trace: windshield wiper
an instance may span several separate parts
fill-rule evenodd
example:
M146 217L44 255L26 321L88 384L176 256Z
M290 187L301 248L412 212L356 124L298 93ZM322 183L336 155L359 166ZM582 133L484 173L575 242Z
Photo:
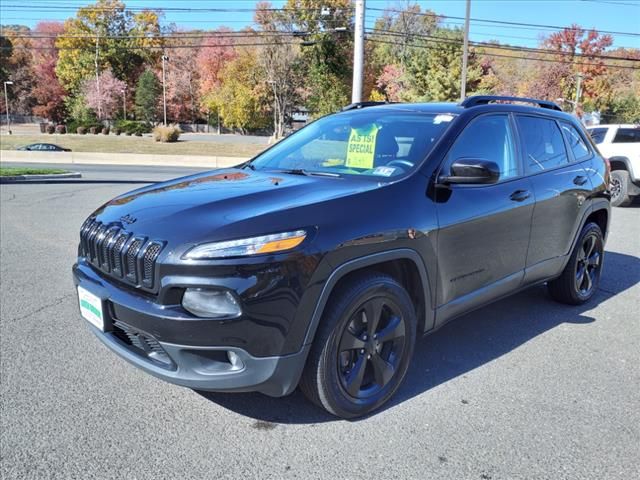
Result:
M317 176L337 178L341 177L341 175L336 173L320 171L312 171L296 168L291 169L281 169L273 171L276 173L282 173L295 175L308 176Z

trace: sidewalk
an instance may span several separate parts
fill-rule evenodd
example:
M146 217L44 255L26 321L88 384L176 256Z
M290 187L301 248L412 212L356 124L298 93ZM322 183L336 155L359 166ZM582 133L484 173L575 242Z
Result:
M143 165L218 168L231 167L249 160L249 158L235 157L211 156L179 155L120 154L112 153L80 152L47 152L0 150L0 162L68 164L99 164L122 165Z

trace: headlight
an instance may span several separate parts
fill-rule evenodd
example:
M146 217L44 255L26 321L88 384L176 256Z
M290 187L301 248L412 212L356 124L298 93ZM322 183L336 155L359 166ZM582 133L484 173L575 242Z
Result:
M231 257L245 256L279 252L289 250L299 245L306 237L306 231L302 230L297 231L267 235L243 239L203 244L193 248L185 254L185 259L207 259Z
M210 317L214 318L227 317L238 317L241 313L241 308L232 293L226 290L203 289L197 288L188 288L183 295L182 306L191 313L199 317Z

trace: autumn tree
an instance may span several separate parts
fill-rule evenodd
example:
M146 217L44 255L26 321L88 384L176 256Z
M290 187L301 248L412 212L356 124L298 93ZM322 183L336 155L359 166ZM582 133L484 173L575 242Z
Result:
M582 101L588 103L591 108L601 108L606 106L611 97L611 90L607 82L603 82L603 77L606 73L607 69L601 56L605 53L606 48L612 45L614 39L609 35L600 34L595 30L585 30L576 24L550 35L542 43L542 47L551 50L556 53L544 57L554 62L545 62L536 68L537 72L535 83L541 83L536 92L541 98L552 99L560 98L571 99L575 98L577 83L577 74L582 74Z
M376 89L373 94L375 100L378 100L392 102L398 102L402 101L402 96L407 90L405 83L405 74L402 66L393 64L389 64L384 66L376 81Z
M281 32L293 33L293 28L288 13L276 12L269 2L261 2L256 7L255 21L260 27L260 31L269 37L262 37L264 45L259 48L259 65L264 71L273 103L273 123L274 135L276 139L283 137L286 121L291 115L298 98L297 92L302 83L299 74L301 68L300 61L301 57L299 47L290 44L290 37L282 37Z
M159 50L151 47L161 47L160 29L158 14L147 10L135 14L125 8L125 4L119 0L99 0L94 4L80 8L75 17L65 21L64 34L57 38L56 45L60 50L56 71L63 86L70 92L76 92L87 77L99 75L100 71L110 69L117 78L132 81L147 64L153 64L159 55Z
M166 75L167 115L173 122L195 123L199 116L200 108L200 71L197 60L197 55L200 39L190 35L172 29L169 33L172 37L170 41L172 47L166 58Z
M445 28L439 25L439 18L433 11L427 10L423 11L417 4L408 3L404 8L394 8L386 10L376 21L372 35L372 41L375 45L372 62L373 68L378 69L375 97L396 101L451 101L459 98L462 66L462 47L463 35L461 30ZM472 91L477 88L482 72L475 60L475 56L471 52L467 70L467 91Z
M413 57L422 53L415 45L434 33L438 25L439 19L435 12L428 10L423 11L418 4L410 4L403 8L392 8L385 10L375 23L372 37L375 44L371 63L382 68L386 65L397 64L404 70Z
M156 121L158 113L159 100L161 91L161 85L156 75L151 70L147 70L140 75L136 88L135 99L135 111L138 118L146 122L151 123Z
M54 48L57 36L64 32L64 25L59 22L47 22L38 22L34 30L35 35L32 41L34 48L32 52L33 58L33 70L36 81L32 92L36 102L33 108L33 113L54 122L62 122L66 115L66 109L64 101L66 91L61 85L56 74L56 65L58 58L58 51Z
M33 59L31 53L32 46L31 31L28 27L22 26L3 27L3 33L10 43L12 48L5 50L11 54L2 57L2 64L6 70L8 79L14 83L8 90L8 94L11 110L15 114L30 115L35 102L33 91L35 83L35 78L33 68ZM4 95L2 94L2 103L4 107Z
M9 78L9 74L8 65L9 59L12 55L13 51L12 41L7 36L0 35L0 82L6 82Z
M302 69L301 74L305 80L301 94L307 106L315 117L335 112L348 103L350 98L352 75L353 41L349 34L353 29L353 12L351 0L288 0L284 9L291 17L289 21L293 29L304 33L302 56Z
M114 119L123 107L123 92L126 87L126 83L114 77L113 73L109 70L105 70L99 76L97 81L91 78L84 81L81 90L86 101L86 105L94 111L99 113L99 120L104 119Z
M250 130L264 128L269 125L267 94L264 72L258 65L257 53L255 49L243 48L238 50L238 57L230 62L222 69L220 77L222 81L219 87L211 91L207 98L207 106L212 110L217 110L223 118L224 125L230 128L238 128L243 134Z
M231 31L227 28L221 28L203 37L196 57L197 67L199 74L199 86L201 95L205 96L214 89L218 88L221 81L220 74L225 65L236 58L237 54L232 44L233 39L224 36Z

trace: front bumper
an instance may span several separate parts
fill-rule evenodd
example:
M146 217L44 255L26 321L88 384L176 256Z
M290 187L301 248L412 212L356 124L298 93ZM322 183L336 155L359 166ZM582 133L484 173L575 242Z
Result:
M171 383L199 390L237 392L257 391L272 396L283 396L292 392L296 387L303 369L310 345L303 346L298 352L286 355L257 357L237 345L216 344L212 345L175 343L162 338L162 334L155 334L154 330L161 332L163 323L180 322L188 339L191 335L188 331L191 325L196 328L200 322L182 318L180 312L155 303L145 296L141 296L116 287L102 278L88 266L78 264L73 267L73 278L76 286L80 286L102 299L105 328L103 332L87 322L87 326L106 346L124 359L148 373ZM230 352L235 361L230 360Z

